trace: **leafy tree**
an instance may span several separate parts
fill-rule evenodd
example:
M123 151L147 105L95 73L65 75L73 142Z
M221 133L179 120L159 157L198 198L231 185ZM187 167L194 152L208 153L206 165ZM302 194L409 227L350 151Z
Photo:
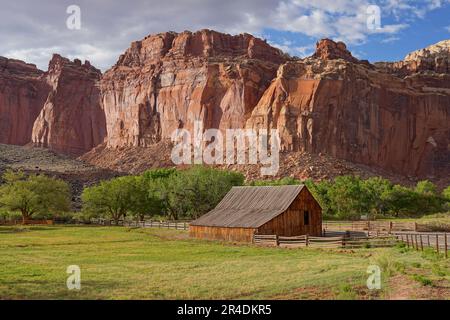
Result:
M418 197L416 192L409 188L399 185L395 185L390 192L384 195L383 199L386 203L389 210L397 217L402 213L417 213L417 201Z
M417 193L425 195L436 195L438 194L436 185L431 182L427 180L425 180L417 183L415 190Z
M327 193L336 212L336 216L342 219L360 219L361 215L365 213L364 199L365 195L363 191L361 180L358 176L341 176L336 178Z
M107 181L102 181L99 185L91 187L85 188L82 193L83 209L84 211L98 215L104 215L109 217L114 220L116 225L120 219L126 217L127 213L132 211L133 207L133 193L136 189L135 184L135 176L126 176L112 179Z
M177 174L171 175L166 185L166 193L168 197L168 213L170 218L175 220L183 216L191 218L196 218L214 208L231 188L233 186L243 185L244 181L244 176L240 173L229 171L220 170L199 166L194 166L191 169L177 172Z
M366 180L362 181L362 187L364 195L363 197L365 201L363 206L367 212L367 213L371 213L375 216L379 215L386 214L388 209L385 200L384 200L388 193L392 190L393 186L389 180L378 177L374 177Z
M442 194L443 198L447 201L450 201L450 186L449 186L443 190Z
M59 179L49 177L42 175L38 175L32 174L27 176L22 172L14 172L9 170L4 173L3 178L4 183L0 188L0 206L4 209L15 212L21 212L23 224L34 215L38 214L44 216L50 216L60 212L67 212L70 208L70 189L67 183Z
M328 219L332 219L335 218L336 212L335 208L334 208L330 197L328 192L331 188L332 184L329 180L324 180L319 182L315 182L311 180L306 180L305 184L308 188L314 197L319 203L322 209L323 216Z
M450 186L448 186L448 187L444 189L441 196L442 196L443 202L443 209L447 211L450 211Z

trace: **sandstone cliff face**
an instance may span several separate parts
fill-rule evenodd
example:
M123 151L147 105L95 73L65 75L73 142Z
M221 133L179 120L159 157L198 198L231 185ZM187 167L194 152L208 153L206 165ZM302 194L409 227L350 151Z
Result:
M207 30L197 32L167 33L150 36L141 41L135 42L119 60L117 64L105 74L102 80L102 100L105 110L108 135L106 144L110 147L137 146L147 146L169 137L176 128L192 129L194 121L201 121L205 128L242 128L260 98L274 77L279 64L286 60L285 55L277 49L271 47L263 41L247 34L232 36Z
M445 172L450 172L450 103L450 74L415 76L404 79L390 74L381 72L366 64L352 63L346 52L343 57L334 55L320 59L311 58L295 62L290 62L281 66L276 79L262 97L247 123L247 127L254 128L276 127L280 130L283 150L330 154L335 157L412 176L435 176ZM319 51L324 44L319 43L318 47Z
M233 36L207 30L197 32L165 33L149 36L132 44L113 67L103 75L89 64L54 56L46 73L22 62L0 58L0 143L25 144L32 140L35 144L65 153L80 155L99 145L99 154L90 154L89 158L102 161L103 155L126 150L148 150L142 154L155 153L159 144L165 144L177 127L192 130L194 121L202 121L204 128L232 128L279 129L282 148L292 167L294 154L326 155L408 176L432 178L450 176L450 41L445 41L408 55L404 61L372 64L354 58L344 44L327 39L318 42L316 52L312 57L300 60L291 59L263 41L247 34ZM127 156L116 158L123 162ZM168 159L165 153L160 159Z
M49 69L44 76L51 90L39 115L34 124L32 132L32 141L35 145L44 147L67 154L80 155L88 151L102 142L106 134L105 115L100 103L100 96L99 81L101 77L101 72L92 66L87 61L83 64L78 60L72 61L55 54L49 64Z
M18 60L8 59L0 57L0 143L22 145L29 143L31 140L31 135L33 124L39 113L44 103L50 89L48 85L42 79L43 72L37 69L35 65L29 64Z

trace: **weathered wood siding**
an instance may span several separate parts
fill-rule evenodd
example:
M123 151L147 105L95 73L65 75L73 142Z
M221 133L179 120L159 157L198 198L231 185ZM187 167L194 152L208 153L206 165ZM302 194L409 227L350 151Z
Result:
M257 231L258 234L274 234L280 236L298 236L307 234L313 236L322 236L322 211L319 205L307 188L303 188L302 190L294 201L286 211L260 227ZM304 212L309 211L309 225L304 225Z
M217 240L231 241L242 242L253 242L253 236L256 230L252 228L242 228L220 227L194 226L189 227L190 236L195 238Z

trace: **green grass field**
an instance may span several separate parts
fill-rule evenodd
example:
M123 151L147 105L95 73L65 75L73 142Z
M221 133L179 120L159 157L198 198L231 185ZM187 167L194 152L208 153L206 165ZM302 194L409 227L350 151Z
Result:
M448 261L431 252L420 253L400 247L383 249L337 250L263 248L250 245L241 245L189 239L186 232L157 229L133 229L118 227L0 227L0 299L328 299L431 298L450 299L450 266ZM367 290L367 266L377 264L382 268L383 290ZM81 291L69 291L66 286L68 265L78 265L81 269Z

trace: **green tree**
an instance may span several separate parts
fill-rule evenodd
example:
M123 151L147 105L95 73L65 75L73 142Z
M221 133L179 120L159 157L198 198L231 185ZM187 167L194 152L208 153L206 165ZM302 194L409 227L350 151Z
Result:
M443 190L442 195L443 200L444 204L443 203L444 210L450 211L450 186L449 186Z
M230 171L220 170L199 166L194 166L191 169L177 172L177 174L171 175L166 185L166 193L168 197L168 214L171 219L178 219L183 216L190 218L196 218L214 208L231 188L233 186L243 185L244 181L244 176L240 173Z
M415 190L417 193L425 195L434 195L434 196L438 194L436 185L431 182L427 180L425 180L417 183Z
M383 195L383 199L385 202L389 211L396 217L403 213L404 214L408 214L417 213L418 194L411 189L400 185L394 185L392 189L388 192Z
M21 172L6 171L3 176L4 183L0 187L0 206L4 209L15 212L21 212L23 224L34 215L38 214L45 216L51 216L58 213L70 210L70 189L67 183L59 179L48 177L44 175L38 175L32 174L28 176Z
M372 213L374 216L386 214L388 209L386 203L384 199L388 193L392 190L393 186L389 180L378 177L374 177L366 180L362 181L363 196L364 202L363 206L367 213Z
M112 179L107 181L102 181L99 185L91 187L85 188L82 194L83 210L91 214L107 216L114 220L116 225L120 219L126 217L127 213L131 212L134 206L133 199L133 193L136 189L135 178L134 176L127 176Z
M336 178L327 193L331 201L331 205L335 209L337 218L357 220L360 219L361 215L367 213L365 209L364 200L365 195L363 191L361 180L358 176L341 176Z
M447 201L450 201L450 186L449 186L443 190L442 194L443 198Z

